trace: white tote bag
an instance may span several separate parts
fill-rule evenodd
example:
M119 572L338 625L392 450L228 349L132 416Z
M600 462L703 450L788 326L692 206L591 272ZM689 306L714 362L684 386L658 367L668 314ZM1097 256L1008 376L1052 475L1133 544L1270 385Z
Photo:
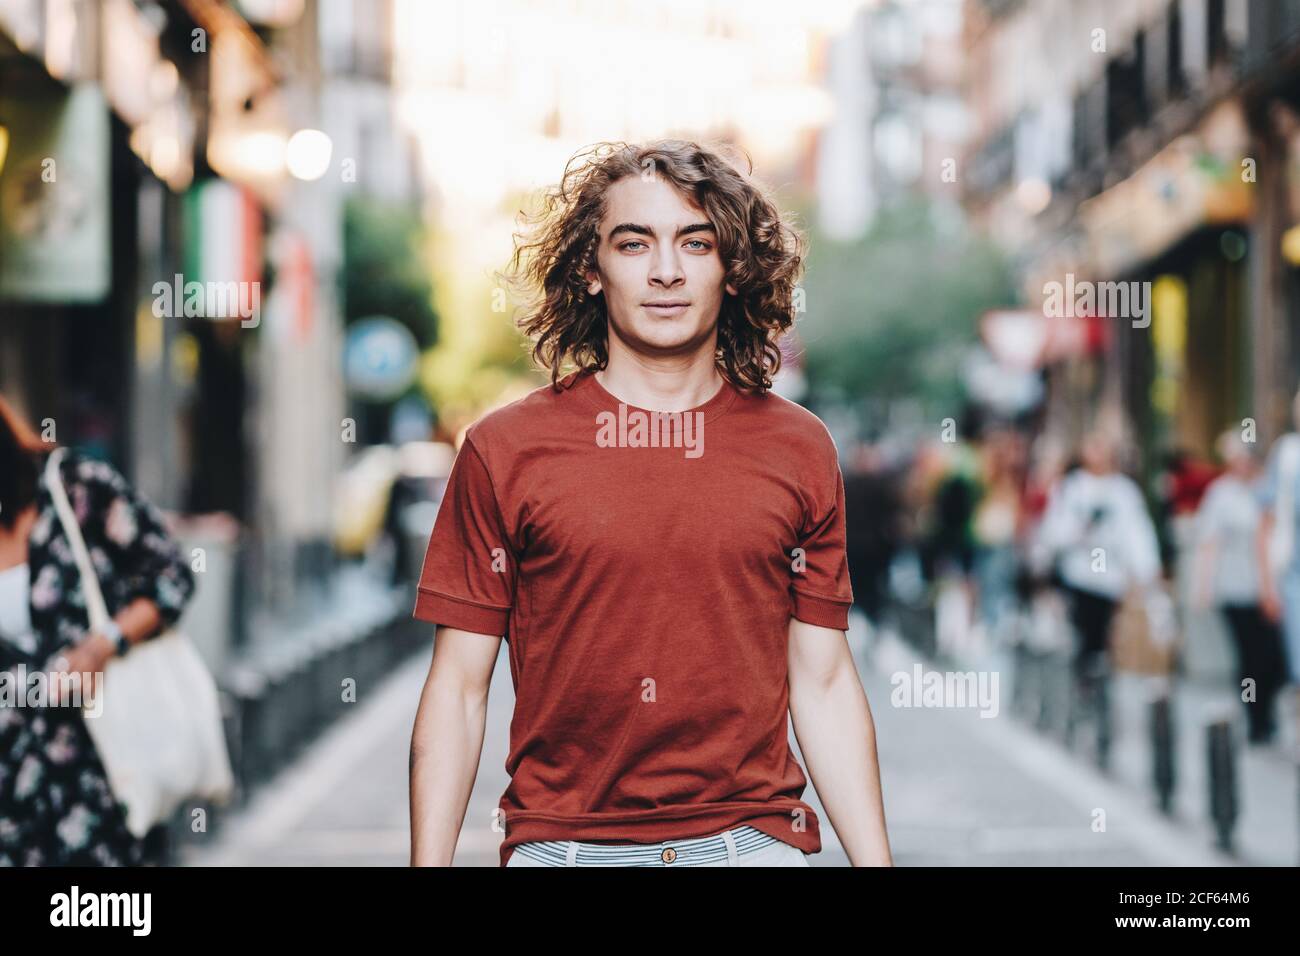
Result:
M126 805L128 829L142 838L151 827L169 818L189 798L224 804L233 792L233 776L224 735L216 686L202 658L189 640L178 631L171 630L131 647L125 656L112 658L106 666L95 700L81 701L85 724L99 754L115 797ZM76 559L92 630L106 624L110 618L84 540L60 478L59 463L64 448L50 454L45 475L63 528Z

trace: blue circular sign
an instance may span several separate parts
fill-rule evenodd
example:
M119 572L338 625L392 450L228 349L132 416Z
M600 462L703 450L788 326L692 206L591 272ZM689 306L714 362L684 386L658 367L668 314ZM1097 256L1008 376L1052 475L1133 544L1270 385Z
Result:
M390 400L402 394L415 378L419 353L418 343L410 330L390 317L375 316L356 321L349 329L344 350L344 376L348 389L358 396L373 400Z

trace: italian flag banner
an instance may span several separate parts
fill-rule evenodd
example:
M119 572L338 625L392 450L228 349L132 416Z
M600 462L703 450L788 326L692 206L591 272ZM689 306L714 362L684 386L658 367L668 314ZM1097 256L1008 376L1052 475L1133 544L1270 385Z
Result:
M194 185L186 194L184 202L185 251L183 283L199 282L206 287L235 285L240 299L246 300L261 281L262 269L262 212L252 193L245 188L221 179L210 179ZM217 309L218 314L204 314L209 319L239 318L238 309L228 306ZM230 296L220 296L218 302L228 301Z

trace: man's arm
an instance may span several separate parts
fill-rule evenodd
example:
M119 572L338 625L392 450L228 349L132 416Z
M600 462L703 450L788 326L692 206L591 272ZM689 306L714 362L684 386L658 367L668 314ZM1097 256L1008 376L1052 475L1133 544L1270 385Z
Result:
M812 625L792 618L790 622L788 660L789 705L796 737L817 794L853 866L893 866L884 813L873 718L843 630Z
M488 690L502 638L439 626L436 632L431 666L420 699L413 728L410 755L411 866L450 866L478 768L485 728Z

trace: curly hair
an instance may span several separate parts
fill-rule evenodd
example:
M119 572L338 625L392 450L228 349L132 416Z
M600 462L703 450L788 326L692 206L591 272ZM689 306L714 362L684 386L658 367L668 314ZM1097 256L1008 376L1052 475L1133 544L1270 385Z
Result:
M684 140L662 140L646 144L600 143L579 152L569 162L559 183L546 191L540 208L533 216L519 214L528 228L516 234L508 281L523 290L530 303L517 325L533 341L532 356L539 366L550 369L554 386L567 363L587 372L605 368L608 361L606 308L603 293L589 294L586 275L594 270L607 188L625 177L647 173L663 176L705 212L715 229L727 283L737 290L736 296L725 293L718 320L717 370L739 388L766 391L781 365L778 341L794 322L794 293L803 262L805 242L761 187L715 151Z

